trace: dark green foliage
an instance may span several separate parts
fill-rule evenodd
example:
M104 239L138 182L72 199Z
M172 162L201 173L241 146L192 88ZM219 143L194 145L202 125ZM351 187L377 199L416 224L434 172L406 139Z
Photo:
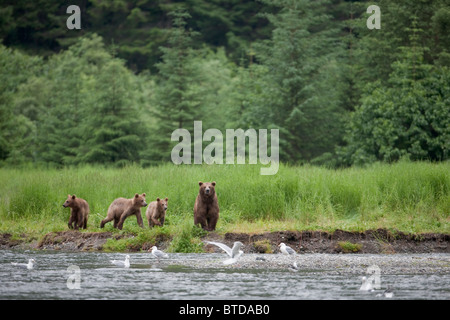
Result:
M20 125L11 128L11 135L22 134L20 143L15 143L13 137L8 140L12 142L9 146L11 155L7 162L21 163L30 161L48 163L56 166L89 163L111 164L122 165L126 163L140 161L140 153L147 147L144 140L147 130L143 125L144 118L138 110L137 102L140 96L137 92L138 86L136 77L124 66L122 61L114 57L105 49L101 38L94 35L90 37L82 38L68 50L51 58L44 66L42 71L36 72L20 85L15 88L17 91L10 105L18 115L9 117ZM5 116L5 126L9 125Z
M417 20L415 17L408 31L410 35L408 46L401 47L402 54L398 60L392 64L393 71L384 85L379 81L367 86L366 90L367 94L362 98L362 103L353 114L350 122L348 140L347 155L351 164L362 164L377 161L396 161L403 157L407 157L413 160L426 160L441 161L449 159L450 129L450 69L446 67L436 67L425 62L425 56L429 49L422 46L420 41L423 31L418 26Z
M377 161L396 161L400 159L444 161L449 159L450 51L450 10L447 0L398 1L294 0L257 1L219 0L155 1L148 0L74 1L81 9L82 30L66 29L67 4L57 1L14 1L4 0L0 9L0 118L0 165L46 165L59 167L86 164L124 165L138 163L145 166L170 161L170 153L175 142L171 142L171 132L180 127L192 131L194 120L202 121L204 131L209 128L226 129L280 129L280 157L283 162L321 164L333 167L365 164ZM381 8L381 30L370 30L366 27L367 7L375 3Z
M35 127L31 121L40 111L38 106L29 103L22 109L15 109L14 102L17 95L18 88L24 85L29 77L32 77L34 73L39 73L42 61L39 57L30 57L19 52L11 50L0 44L0 161L6 161L12 164L17 164L24 153L30 155L28 148L35 134Z
M73 45L78 37L93 31L102 36L106 43L120 43L117 53L119 57L126 60L129 68L140 71L146 69L156 70L155 64L159 62L162 53L159 49L167 40L167 29L171 24L170 12L183 8L191 14L192 18L189 22L188 27L200 32L202 36L197 39L197 43L204 43L212 47L224 46L234 61L238 61L246 53L252 41L266 37L271 33L267 21L256 14L266 7L260 2L252 0L197 0L179 1L125 0L104 1L100 0L74 0L70 2L51 0L28 1L24 0L3 0L0 10L0 37L6 45L23 48L31 52L47 55ZM66 10L69 4L80 6L82 30L68 31L65 25L67 17Z
M330 151L333 147L342 137L341 108L338 98L339 93L335 89L339 82L339 71L336 59L341 52L341 48L334 40L337 35L337 30L326 10L326 1L281 1L267 1L278 7L278 12L274 14L266 14L267 18L274 27L271 39L263 42L257 48L256 56L268 70L265 90L270 91L266 101L268 107L275 110L266 122L280 128L281 149L281 159L287 161L311 160L326 151Z
M154 115L157 120L157 124L156 128L158 135L154 136L154 144L156 152L152 155L153 159L158 160L170 161L170 152L173 146L170 140L171 134L175 129L184 128L193 132L193 128L194 120L199 119L201 113L199 109L200 102L200 98L194 87L199 80L197 72L194 67L193 60L195 52L192 47L195 34L191 31L186 29L186 20L191 17L187 12L180 10L172 13L173 25L169 31L168 46L160 49L163 53L162 58L162 62L157 64L159 72L158 83L158 87L155 93L155 110Z
M398 160L402 157L408 157L412 160L427 160L440 161L449 159L450 123L450 70L446 68L439 70L430 69L427 76L420 80L415 80L404 78L409 65L405 63L399 63L389 80L395 85L391 88L371 86L372 93L363 99L362 105L353 114L350 126L348 153L350 157L350 162L356 164L362 164L380 160L389 162Z
M84 133L85 142L82 148L85 152L81 162L92 163L113 163L116 165L122 165L133 162L139 162L139 152L145 150L144 136L146 132L143 122L143 118L136 106L136 96L132 94L135 89L132 77L129 71L125 68L120 60L115 59L108 62L103 68L97 78L95 89L100 93L94 107L89 110L88 120L86 125L88 129L95 128L95 130L86 130Z

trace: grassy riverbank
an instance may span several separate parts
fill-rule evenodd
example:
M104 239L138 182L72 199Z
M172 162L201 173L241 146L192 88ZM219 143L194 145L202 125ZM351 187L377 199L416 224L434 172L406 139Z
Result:
M133 241L147 241L164 235L173 238L172 251L194 251L200 248L199 238L204 232L192 227L192 209L198 190L198 181L215 181L221 211L216 233L237 232L254 233L285 230L317 230L332 231L338 229L350 231L361 231L381 228L399 230L408 233L450 233L450 163L417 163L403 162L392 165L377 164L367 168L352 168L337 170L306 166L302 167L281 166L276 176L261 176L257 165L176 166L171 164L145 169L134 167L117 169L94 167L55 169L0 169L0 232L36 240L49 232L67 230L69 211L61 206L69 193L87 200L91 210L87 232L112 231L118 234L131 232L136 237L106 242L110 249L119 249ZM117 197L131 197L136 193L147 193L147 203L159 197L169 197L169 205L165 227L149 230L146 222L144 230L138 228L135 217L127 218L123 231L113 230L111 222L103 229L97 228L105 216L109 205Z

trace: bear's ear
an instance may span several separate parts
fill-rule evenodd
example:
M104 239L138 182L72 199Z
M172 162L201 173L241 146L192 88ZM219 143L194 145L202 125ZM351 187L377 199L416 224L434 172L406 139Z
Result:
M199 181L199 185L200 187L203 183L204 182Z
M160 200L159 196L156 200L158 203Z
M168 200L167 196L165 199L166 203Z
M144 197L146 197L146 194L144 193L141 195Z
M135 195L135 198L138 198L139 194L137 192Z
M216 184L216 182L214 181L211 183L214 187Z
M74 195L73 194L72 199L75 199L76 197L76 195Z

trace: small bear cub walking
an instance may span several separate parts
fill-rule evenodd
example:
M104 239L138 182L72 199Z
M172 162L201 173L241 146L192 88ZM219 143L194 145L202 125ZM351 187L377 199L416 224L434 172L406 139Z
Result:
M130 199L120 198L115 199L111 204L108 209L107 217L103 220L101 222L100 228L103 228L105 224L113 220L114 220L114 227L122 230L125 219L131 215L135 215L138 223L141 228L143 228L143 222L141 212L141 207L146 207L147 205L145 198L146 194L144 193L140 196L137 192L134 197Z
M168 200L167 196L164 200L161 200L158 196L157 200L150 203L146 211L146 219L147 217L149 227L151 228L156 225L161 226L163 226L165 219L166 210L168 209Z

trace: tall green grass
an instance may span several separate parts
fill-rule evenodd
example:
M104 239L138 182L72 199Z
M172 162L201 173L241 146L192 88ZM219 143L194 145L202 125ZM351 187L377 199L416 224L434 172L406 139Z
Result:
M329 230L342 229L351 231L378 228L389 228L409 232L450 232L450 163L422 163L401 162L396 164L377 164L367 168L352 168L337 170L308 166L296 167L281 165L278 173L273 176L260 176L258 165L207 165L177 166L170 164L145 169L132 166L120 169L92 167L58 169L0 169L0 232L43 232L66 230L69 213L62 205L69 193L88 200L91 211L88 223L88 231L100 231L99 224L106 215L109 204L117 197L131 198L135 193L147 193L147 202L163 197L169 197L169 205L164 232L180 234L180 226L190 225L187 221L193 221L193 206L198 190L198 181L215 181L221 213L217 232L242 231L252 232L285 228L296 230ZM125 221L124 230L141 233L133 216ZM105 230L112 230L112 223L106 225ZM145 223L145 209L142 209Z

